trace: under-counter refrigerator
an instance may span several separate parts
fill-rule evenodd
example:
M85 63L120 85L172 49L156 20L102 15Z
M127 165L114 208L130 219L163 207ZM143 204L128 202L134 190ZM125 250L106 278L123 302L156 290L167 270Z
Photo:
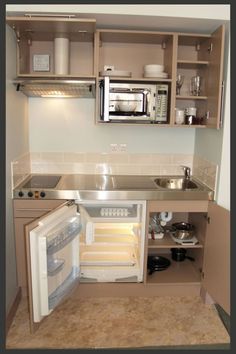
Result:
M49 315L64 298L70 294L71 290L83 282L143 282L143 274L145 229L146 201L122 201L103 201L98 203L93 201L64 203L63 205L30 224L26 228L27 262L31 327L32 331L35 324L39 324L44 317Z

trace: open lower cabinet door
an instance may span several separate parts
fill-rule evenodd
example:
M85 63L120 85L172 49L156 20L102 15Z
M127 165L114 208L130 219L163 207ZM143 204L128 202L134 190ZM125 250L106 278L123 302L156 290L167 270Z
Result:
M52 312L59 303L68 295L78 282L79 278L79 236L81 228L80 217L77 212L77 206L65 203L53 211L29 224L26 227L26 243L27 265L29 296L29 302L30 322L31 332L33 332L38 328L41 321Z
M217 204L212 202L213 203L209 203L209 213L208 211L209 222L207 229L204 256L204 263L203 268L204 276L202 285L215 302L219 304L229 315L230 313L230 212Z

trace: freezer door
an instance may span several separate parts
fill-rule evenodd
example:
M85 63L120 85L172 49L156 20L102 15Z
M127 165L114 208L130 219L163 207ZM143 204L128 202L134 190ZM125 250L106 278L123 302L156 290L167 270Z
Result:
M27 262L30 310L31 328L32 332L36 329L34 325L42 321L44 317L50 314L59 302L66 297L66 296L77 283L79 278L79 236L81 229L80 217L77 212L77 205L63 205L45 216L28 225L26 231Z

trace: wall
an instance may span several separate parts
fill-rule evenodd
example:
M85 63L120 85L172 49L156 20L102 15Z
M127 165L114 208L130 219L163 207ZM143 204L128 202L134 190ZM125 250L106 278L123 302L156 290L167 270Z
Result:
M111 152L110 144L115 143L123 143L127 144L127 152L130 153L185 153L192 154L194 150L194 143L195 129L175 129L161 128L149 126L134 126L94 125L94 99L79 99L29 98L29 108L30 152L60 151L71 152Z
M28 139L27 101L26 97L16 92L11 82L16 76L16 46L15 35L11 29L6 25L6 54L7 58L6 63L6 181L8 182L6 185L6 260L6 277L7 281L6 286L6 311L7 313L14 300L17 290L17 281L15 255L15 248L13 222L12 197L11 162L15 158L28 152L29 148Z

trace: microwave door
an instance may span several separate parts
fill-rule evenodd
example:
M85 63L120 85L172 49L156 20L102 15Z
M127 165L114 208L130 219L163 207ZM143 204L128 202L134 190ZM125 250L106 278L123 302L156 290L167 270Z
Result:
M100 116L103 121L107 122L110 120L109 117L109 109L110 101L109 97L110 93L110 78L107 76L103 78L105 79L101 81L100 86Z
M77 205L69 205L65 203L58 208L30 224L26 225L26 246L28 279L30 312L30 322L31 332L35 331L44 317L49 315L60 302L67 296L77 283L79 279L79 236L81 229L80 217L77 212Z

